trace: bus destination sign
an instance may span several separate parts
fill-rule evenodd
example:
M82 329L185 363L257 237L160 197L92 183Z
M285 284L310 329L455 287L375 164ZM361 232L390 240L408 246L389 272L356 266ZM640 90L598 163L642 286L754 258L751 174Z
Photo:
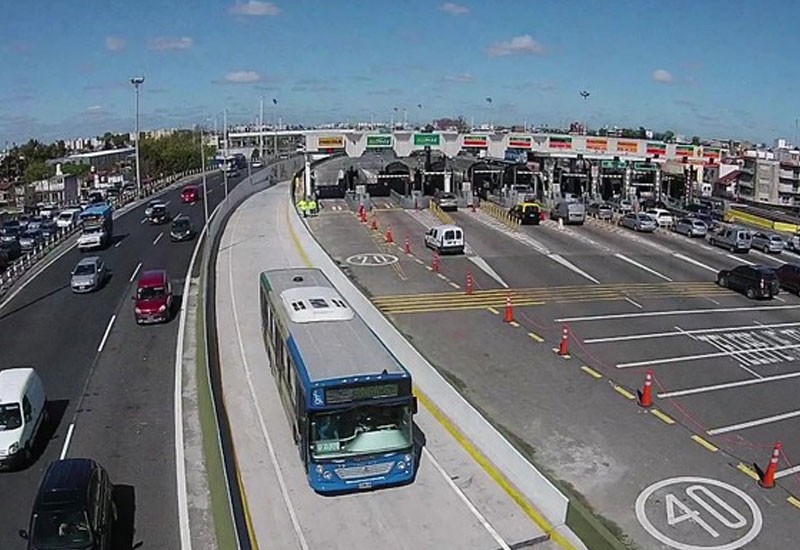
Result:
M381 398L399 397L400 387L398 383L384 383L382 384L377 384L349 387L327 388L325 392L325 401L326 405L330 405Z

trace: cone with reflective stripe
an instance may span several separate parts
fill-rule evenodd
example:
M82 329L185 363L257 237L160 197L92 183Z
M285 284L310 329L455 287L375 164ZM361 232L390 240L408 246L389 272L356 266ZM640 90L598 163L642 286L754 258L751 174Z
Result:
M769 463L765 472L761 472L756 464L756 469L759 474L759 484L761 487L769 489L774 488L775 484L775 477L777 470L778 461L781 453L782 445L779 441L775 446Z
M410 241L408 236L406 236L405 241L405 246L404 244L406 254L411 254L411 248Z
M374 215L373 214L372 220L371 229L376 231L378 230L378 226L377 217Z
M644 408L648 408L652 406L652 382L653 374L652 370L648 370L646 374L644 386L642 390L637 390L638 401L638 405Z
M561 340L559 346L558 355L563 356L569 355L569 346L568 333L568 329L565 324L562 329L562 335Z
M514 322L513 306L510 294L506 299L505 311L504 318L504 322L509 323Z
M432 264L432 268L433 272L438 272L439 270L439 256L437 252L434 252L433 255Z
M393 235L392 231L391 226L388 226L385 238L386 243L394 243Z
M473 292L473 287L474 283L473 278L471 271L468 271L466 275L466 293L468 294L472 294Z

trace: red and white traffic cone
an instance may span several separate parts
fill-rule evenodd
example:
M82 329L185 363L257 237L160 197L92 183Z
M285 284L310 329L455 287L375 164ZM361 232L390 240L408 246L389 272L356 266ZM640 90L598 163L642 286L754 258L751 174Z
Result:
M411 248L410 241L408 236L406 236L404 245L405 251L406 254L410 255L412 252L411 253Z
M760 477L759 482L760 486L767 489L774 488L775 484L775 478L779 457L781 453L782 446L781 442L777 442L774 447L770 461L766 470Z
M472 294L473 292L473 277L471 271L468 271L466 275L466 294Z
M565 324L562 329L562 335L561 340L559 344L558 355L565 356L569 355L569 346L568 333L568 329Z
M439 270L439 256L437 252L434 252L433 255L432 264L432 268L433 272L438 272Z
M513 306L510 294L506 299L505 311L504 318L504 322L509 323L515 322L514 321Z
M374 215L373 214L372 220L371 229L376 231L378 230L378 226L377 217Z
M638 400L638 405L644 408L648 408L652 406L652 384L653 374L652 370L648 370L646 374L644 386L642 390L637 390Z
M385 238L386 243L390 243L388 244L394 243L393 235L392 231L391 226L388 226Z

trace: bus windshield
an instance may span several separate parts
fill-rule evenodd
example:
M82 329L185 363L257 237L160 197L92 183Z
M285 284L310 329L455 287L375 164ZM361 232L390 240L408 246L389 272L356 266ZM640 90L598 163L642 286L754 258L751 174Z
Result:
M338 411L315 414L311 420L311 438L310 445L312 456L318 459L329 459L401 450L412 445L412 413L410 405L398 405L386 406L366 405Z

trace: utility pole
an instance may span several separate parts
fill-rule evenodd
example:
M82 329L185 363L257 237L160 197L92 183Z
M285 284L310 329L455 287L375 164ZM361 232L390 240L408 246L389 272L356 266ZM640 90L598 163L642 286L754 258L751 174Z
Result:
M203 127L201 124L200 129L200 142L201 164L202 183L203 191L204 217L204 224L208 224L208 214L207 191L207 181L205 165L205 159L204 140Z
M139 111L139 87L145 80L144 76L135 76L130 79L131 84L133 84L135 91L135 149L137 197L142 199L141 173L140 166L140 152Z
M263 163L264 155L264 126L263 122L264 116L264 101L262 96L260 100L259 128L259 157Z
M277 159L279 153L278 152L278 127L277 123L278 119L277 114L277 110L278 100L273 97L274 111L273 130L274 134L273 147L274 151L274 155Z
M224 134L223 139L224 154L223 169L225 200L227 200L228 194L228 140L227 117L227 107L223 114L223 130Z

